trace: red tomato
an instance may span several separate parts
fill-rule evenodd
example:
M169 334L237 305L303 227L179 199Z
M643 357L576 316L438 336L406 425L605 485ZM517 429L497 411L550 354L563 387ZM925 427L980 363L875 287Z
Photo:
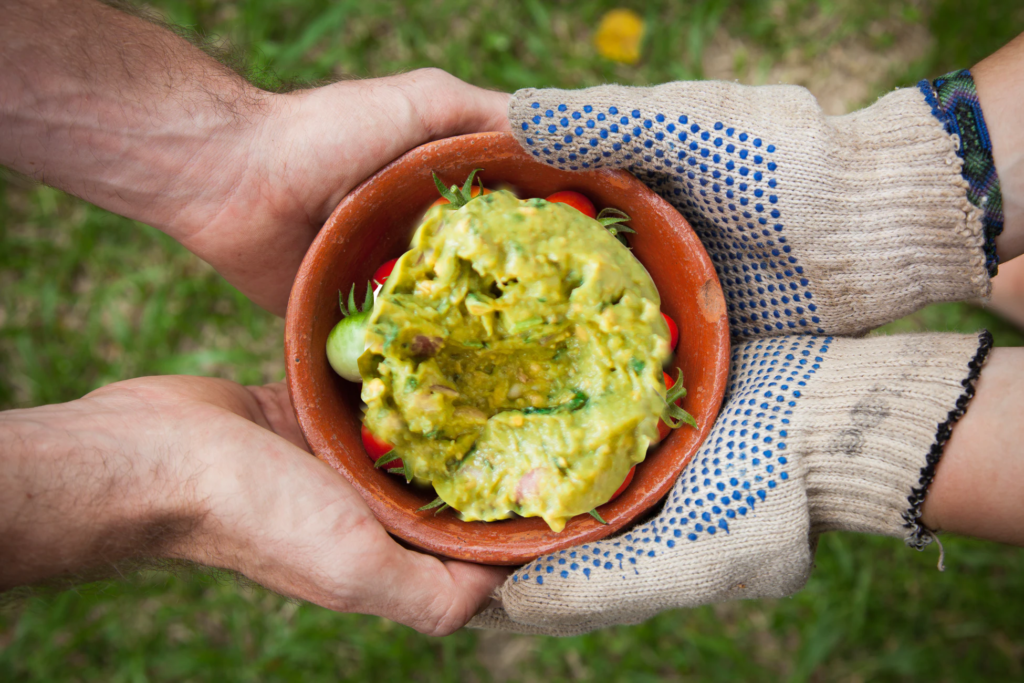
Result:
M597 213L593 203L585 196L575 191L560 191L546 197L546 201L554 203L563 203L571 206L590 218L596 218Z
M615 500L619 495L623 493L625 489L629 486L632 481L634 477L635 471L635 465L629 471L625 479L622 484L615 492L611 497L608 502Z
M658 425L659 437L659 441L664 440L672 430L664 421L659 420ZM674 379L667 373L663 371L664 382L665 380L666 389L671 389L674 384ZM681 406L682 399L678 399L676 404Z
M361 425L361 437L364 448L372 461L376 462L380 457L393 450L393 446L379 439L369 431L365 425ZM403 463L400 458L385 465L383 469L388 469L396 467L403 467Z
M392 272L398 259L397 258L386 262L379 267L375 272L373 276L373 282L377 285L383 285Z
M443 197L440 197L431 204L430 208L441 205L448 204L451 202ZM478 185L474 185L471 189L471 197L477 197L480 193L480 189ZM491 194L492 190L484 188L484 194Z
M678 343L679 336L678 327L674 320L662 312L663 317L668 326L670 334L670 348L672 352L674 352Z

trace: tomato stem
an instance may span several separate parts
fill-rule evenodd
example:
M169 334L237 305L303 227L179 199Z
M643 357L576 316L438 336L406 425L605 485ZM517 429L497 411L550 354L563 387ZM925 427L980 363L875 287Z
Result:
M483 169L478 168L472 170L461 189L456 185L452 185L450 188L446 187L437 174L432 171L432 176L436 187L442 197L450 202L453 207L457 209L463 207L473 198L472 193L472 187L474 176ZM483 194L482 178L480 181L481 195Z

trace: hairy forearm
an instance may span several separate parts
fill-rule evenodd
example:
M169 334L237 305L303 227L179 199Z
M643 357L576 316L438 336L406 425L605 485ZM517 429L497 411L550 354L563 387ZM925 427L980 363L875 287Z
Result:
M981 62L972 69L986 123L991 139L993 157L1000 180L1004 215L1004 231L996 240L1000 260L1006 261L1024 253L1024 128L1021 124L1021 111L1024 106L1024 33L1003 48Z
M92 0L16 0L3 3L4 19L0 24L0 163L122 215L147 222L183 240L206 224L240 180L236 165L253 174L239 158L262 120L267 96L191 44L165 29Z
M68 578L113 565L127 558L150 557L173 554L201 518L181 504L188 492L172 488L170 482L182 481L181 472L171 472L170 458L139 458L126 443L125 434L140 432L140 424L126 424L116 405L90 398L65 404L0 413L0 590L52 579Z
M978 381L976 394L963 418L958 422L946 447L924 505L922 521L929 528L1024 546L1024 423L1020 418L1020 408L1024 403L1024 348L995 348L991 353Z

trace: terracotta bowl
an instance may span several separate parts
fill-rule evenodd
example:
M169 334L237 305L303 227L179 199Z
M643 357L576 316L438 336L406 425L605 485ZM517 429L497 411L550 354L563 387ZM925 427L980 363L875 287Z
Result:
M490 133L451 138L424 145L402 156L355 189L339 204L308 251L293 287L287 311L285 347L289 390L303 433L314 453L344 476L359 492L387 530L410 545L434 554L480 563L516 565L557 550L605 537L627 525L662 499L710 431L723 398L729 359L728 327L722 290L709 258L685 218L626 171L564 172L545 165L524 152L510 134ZM700 429L680 428L654 449L638 467L632 484L618 499L599 508L607 526L584 514L571 520L562 532L554 534L540 518L519 518L495 522L463 522L450 510L437 515L416 510L435 497L434 491L406 484L402 478L374 469L360 438L360 387L335 375L324 353L327 336L339 319L338 291L348 292L354 282L360 293L378 265L405 252L412 232L427 207L438 195L430 174L433 169L448 184L460 182L476 167L483 168L484 183L491 188L511 185L522 198L546 196L558 190L576 190L588 196L598 208L613 206L631 215L637 234L629 236L635 253L651 274L661 294L663 310L679 323L680 339L674 365L682 369L688 394L683 407L696 417Z

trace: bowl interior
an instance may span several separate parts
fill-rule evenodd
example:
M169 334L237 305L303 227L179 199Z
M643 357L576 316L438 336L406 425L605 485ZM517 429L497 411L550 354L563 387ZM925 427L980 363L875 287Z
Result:
M314 453L350 480L389 532L424 551L459 559L492 564L522 564L540 555L610 535L660 501L709 432L722 401L728 366L729 344L725 304L717 277L704 248L681 215L627 172L606 170L571 172L556 170L525 153L510 134L490 133L451 138L424 145L404 155L350 193L329 218L305 257L290 296L286 325L286 353L289 390L302 430ZM328 365L325 350L327 335L340 318L338 291L347 293L354 282L358 300L378 265L405 252L412 232L429 204L438 197L430 172L435 170L446 184L461 183L473 168L483 168L484 184L493 189L511 185L522 198L546 196L558 190L576 190L588 196L598 208L617 207L630 215L637 234L629 237L635 253L651 274L662 296L662 310L679 323L680 341L669 374L681 368L688 394L682 406L696 417L699 428L677 429L639 464L632 484L618 499L599 508L607 526L586 515L575 517L560 534L552 532L540 518L519 518L489 523L460 521L452 511L436 514L416 510L435 497L433 490L407 485L402 478L375 469L360 442L360 386L339 378Z

